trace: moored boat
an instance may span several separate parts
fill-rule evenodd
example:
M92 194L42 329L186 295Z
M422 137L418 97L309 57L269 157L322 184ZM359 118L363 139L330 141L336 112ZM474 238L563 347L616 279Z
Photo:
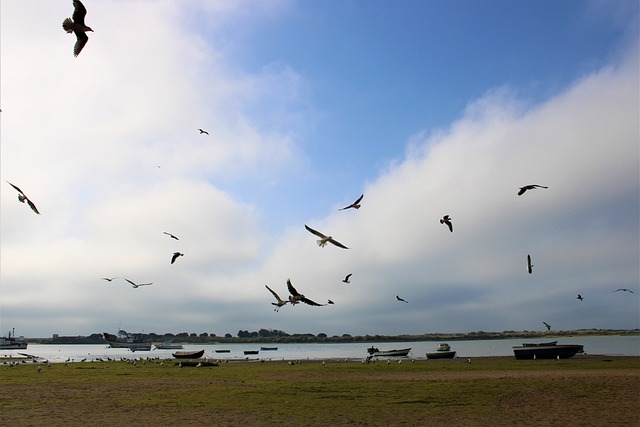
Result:
M215 352L218 353L230 353L230 350L228 349L216 349Z
M278 347L261 347L260 350L263 351L274 351L278 350Z
M456 356L456 351L451 351L450 346L446 343L439 343L435 352L426 353L426 359L452 359Z
M173 353L172 354L173 357L179 359L194 359L201 358L204 354L204 349L200 350L180 350Z
M169 340L159 344L155 345L156 349L183 349L183 345L179 344L175 344L170 340Z
M373 352L372 352L368 350L372 358L373 357L406 357L410 351L412 349L410 348L405 348L403 349L397 349L381 351L377 349L374 350L378 350Z
M244 354L247 355L254 355L259 353L259 350L244 350Z
M7 337L0 337L0 349L26 349L28 345L26 341L19 341L15 338L15 334L14 330L8 333Z
M132 352L137 351L150 351L152 343L148 342L144 342L140 334L132 334L121 331L118 336L105 332L103 334L108 343L111 348L129 348Z
M549 342L536 344L532 343L527 343L520 346L516 346L512 347L515 358L520 360L533 359L565 359L570 358L577 354L583 352L583 345L569 344L558 345L557 342Z

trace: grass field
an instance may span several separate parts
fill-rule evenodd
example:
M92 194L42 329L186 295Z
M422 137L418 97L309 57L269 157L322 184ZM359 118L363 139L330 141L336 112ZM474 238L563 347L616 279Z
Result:
M298 426L343 425L560 425L640 425L640 357L620 357L578 356L572 359L519 361L512 358L476 358L468 365L464 360L369 363L328 361L324 364L311 362L290 365L285 362L247 362L225 363L211 367L178 367L171 361L139 361L134 365L125 361L42 365L28 363L12 366L0 365L0 425L157 425L162 423L176 425L285 425Z

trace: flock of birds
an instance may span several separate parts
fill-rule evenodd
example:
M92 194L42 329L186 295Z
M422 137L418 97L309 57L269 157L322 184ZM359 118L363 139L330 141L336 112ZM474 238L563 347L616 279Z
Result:
M76 37L76 42L73 49L73 53L76 58L83 49L88 41L87 32L94 32L91 28L86 25L84 21L87 13L86 9L80 0L73 0L74 11L71 18L64 19L62 26L67 33L74 33ZM286 300L282 299L273 289L265 285L277 301L270 303L275 306L274 311L278 312L280 308L288 304L295 305L302 303L312 306L323 306L334 303L330 300L325 304L317 303L298 292L289 279L287 279L287 288L290 294ZM325 247L329 243L339 248L350 249L332 237L313 229L305 224L305 230L318 237L317 244L321 247ZM34 213L41 215L36 206L19 187L8 181L6 182L18 192L18 201L27 204ZM103 280L110 282L117 279L122 279L129 283L134 288L152 285L154 283L138 283L123 277L104 277ZM529 184L519 188L517 195L522 196L525 192L539 188L548 189L545 185ZM355 201L339 210L360 209L364 194ZM450 232L453 233L452 217L447 214L439 220L441 224L446 225ZM534 266L530 255L527 255L527 272L532 275ZM174 252L169 263L174 264L178 258L185 255L179 252ZM350 284L351 272L341 281L346 284ZM179 240L177 236L165 231L163 233L172 239ZM631 289L621 288L613 292L626 292L633 293ZM209 135L209 132L203 129L197 129L201 135ZM397 295L395 300L405 303L409 302ZM542 322L547 329L551 331L551 325L546 322ZM579 293L576 298L581 301L585 300Z

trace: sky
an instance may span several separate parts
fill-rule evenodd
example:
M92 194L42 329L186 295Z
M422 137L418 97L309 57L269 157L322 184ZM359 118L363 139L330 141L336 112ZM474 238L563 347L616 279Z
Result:
M623 329L640 328L640 14L636 0L578 1L427 0L423 1L86 0L89 42L77 58L73 56L74 34L66 34L60 24L73 13L72 0L0 1L0 282L0 331L31 337L117 332L237 334L240 330L278 329L290 333L373 335L545 329L543 320L555 330L600 328ZM275 312L266 284L286 300L288 278L305 297L328 306L288 305ZM305 225L332 237L350 248L319 247ZM6 181L16 185L36 204L41 216L17 201L17 193ZM548 186L517 195L519 187L531 184ZM364 194L360 209L340 210ZM438 221L446 214L452 218L453 233ZM124 279L153 285L133 289ZM527 272L527 254L534 264L532 275ZM171 265L173 252L185 254ZM341 282L351 272L350 284Z

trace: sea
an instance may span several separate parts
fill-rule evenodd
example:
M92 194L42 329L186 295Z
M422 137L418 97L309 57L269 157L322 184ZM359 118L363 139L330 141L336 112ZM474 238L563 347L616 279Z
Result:
M271 360L363 360L368 356L367 348L374 346L382 351L386 350L412 348L408 356L412 359L426 359L426 353L434 352L440 341L418 341L420 342L332 343L287 344L277 343L253 344L228 344L184 345L184 350L205 350L204 357L221 361L228 360L258 359ZM498 356L513 356L512 346L519 346L525 343L537 343L557 340L559 344L583 344L585 354L613 356L640 356L640 336L584 336L569 338L522 339L476 340L447 341L451 349L456 351L459 358ZM29 344L27 349L19 350L0 350L0 357L23 357L27 355L35 356L39 360L54 363L107 360L138 359L170 359L174 350L163 350L152 347L152 351L140 351L132 352L128 349L110 348L106 344L77 345ZM244 355L245 350L258 350L258 354ZM262 350L261 347L277 347L277 350ZM220 349L229 350L229 353L217 353Z

